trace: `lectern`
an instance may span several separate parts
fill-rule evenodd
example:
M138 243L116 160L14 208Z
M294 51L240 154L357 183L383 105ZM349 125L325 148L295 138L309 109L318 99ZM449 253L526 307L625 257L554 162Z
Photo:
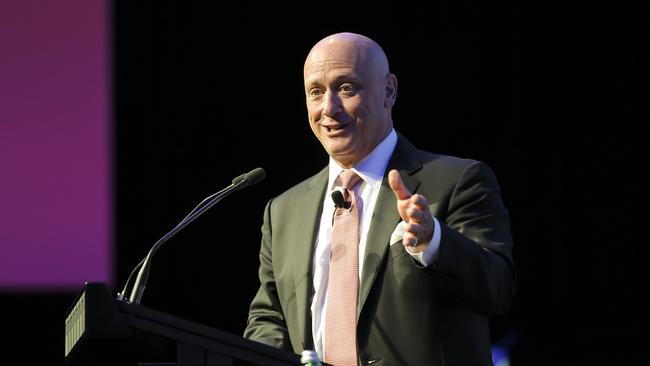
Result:
M300 366L300 355L281 350L216 329L141 306L113 299L106 285L101 283L86 283L81 293L68 312L65 323L65 346L66 364L70 366L103 365L180 366L243 366L254 365L277 366Z

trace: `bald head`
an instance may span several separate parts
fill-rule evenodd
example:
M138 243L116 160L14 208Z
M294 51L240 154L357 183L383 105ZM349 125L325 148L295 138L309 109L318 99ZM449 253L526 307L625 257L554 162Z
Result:
M364 68L370 73L378 75L385 76L389 74L389 66L387 58L381 47L373 40L365 36L358 34L345 32L331 35L324 38L314 45L307 57L304 68L304 73L308 73L308 68L315 64L321 64L324 62L341 61L350 62Z
M378 44L367 37L352 33L338 33L327 37L318 42L311 50L304 64L304 79L309 121L312 130L330 156L345 168L350 168L367 156L392 130L391 110L396 98L397 82L395 76L390 74L386 55Z

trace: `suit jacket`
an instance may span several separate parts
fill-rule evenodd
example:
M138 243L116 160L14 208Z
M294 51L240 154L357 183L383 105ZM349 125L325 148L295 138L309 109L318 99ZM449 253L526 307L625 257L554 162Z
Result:
M368 235L359 291L357 336L360 365L491 365L489 317L507 311L514 295L515 275L511 253L512 247L508 213L502 202L499 186L491 170L481 162L419 151L400 134L381 186ZM310 308L313 293L312 270L313 254L329 172L326 167L321 172L290 189L267 204L262 229L259 276L261 285L251 305L245 337L277 347L300 353L303 349L313 349ZM392 169L398 169L406 186L412 192L424 195L430 203L430 211L441 223L441 240L437 262L424 268L407 253L401 242L390 246L389 241L394 229L401 220L396 209L396 199L387 182L387 173Z

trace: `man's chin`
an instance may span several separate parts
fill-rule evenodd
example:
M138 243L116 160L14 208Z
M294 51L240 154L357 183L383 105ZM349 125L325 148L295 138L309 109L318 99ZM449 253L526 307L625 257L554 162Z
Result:
M331 150L327 153L338 163L345 168L351 168L361 159L355 151L345 150Z

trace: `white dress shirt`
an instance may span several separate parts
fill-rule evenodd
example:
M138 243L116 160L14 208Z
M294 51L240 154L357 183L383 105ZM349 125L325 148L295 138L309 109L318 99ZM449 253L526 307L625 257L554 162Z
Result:
M331 246L331 236L332 220L335 207L330 195L335 188L333 183L343 169L334 159L330 157L329 164L329 178L326 193L324 198L323 207L313 260L313 277L314 295L311 306L312 326L314 346L321 359L324 359L324 337L329 265ZM365 248L372 216L384 174L397 142L397 134L393 129L388 136L367 156L354 167L352 168L363 180L353 188L357 198L360 215L359 271L359 279L361 278ZM438 221L434 217L434 236L426 252L408 253L425 266L435 262L440 244L440 229ZM391 236L390 246L402 239L404 222L402 220Z

